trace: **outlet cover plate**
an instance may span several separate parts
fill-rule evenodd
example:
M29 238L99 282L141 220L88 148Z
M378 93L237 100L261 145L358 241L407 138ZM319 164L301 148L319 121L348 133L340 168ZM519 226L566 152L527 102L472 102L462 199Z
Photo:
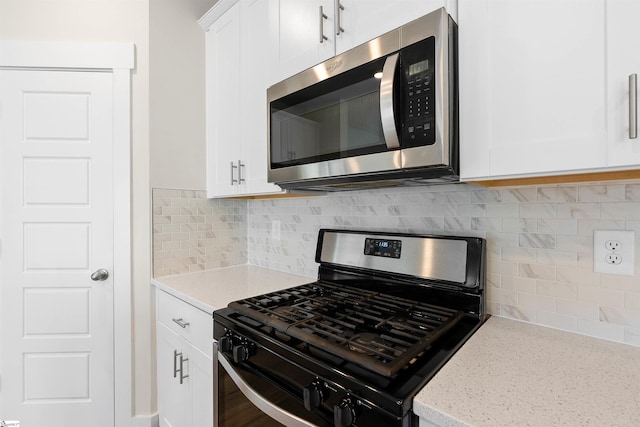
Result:
M594 272L601 273L632 276L636 273L634 272L635 260L635 232L628 230L594 230L593 240L594 268ZM612 258L608 255L618 255L623 260L618 264L607 263L607 258ZM613 251L608 248L607 242L615 241L620 248Z

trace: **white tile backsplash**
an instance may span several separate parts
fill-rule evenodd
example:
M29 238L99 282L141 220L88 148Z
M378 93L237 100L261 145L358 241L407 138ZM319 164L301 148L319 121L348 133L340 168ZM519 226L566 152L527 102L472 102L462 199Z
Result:
M156 277L200 271L220 267L245 264L247 260L246 215L246 202L231 200L208 200L204 191L165 189L152 189L153 217L153 275Z
M476 236L486 238L488 243L487 288L488 309L493 314L640 346L640 264L636 258L635 278L593 273L592 239L594 229L627 229L636 231L636 247L640 241L640 181L627 181L500 188L486 188L468 184L452 184L333 193L326 196L244 200L206 200L203 192L182 192L178 190L154 190L154 273L158 275L246 263L312 277L317 275L317 265L314 260L317 235L320 228L346 228L417 233ZM281 221L281 240L271 239L271 224L275 219Z

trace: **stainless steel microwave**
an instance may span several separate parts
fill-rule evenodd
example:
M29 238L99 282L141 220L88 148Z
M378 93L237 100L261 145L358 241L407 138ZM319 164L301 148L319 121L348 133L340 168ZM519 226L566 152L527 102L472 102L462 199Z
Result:
M410 184L458 181L458 164L457 26L444 8L433 12L270 87L267 92L269 113L268 158L268 180L286 189L339 190Z

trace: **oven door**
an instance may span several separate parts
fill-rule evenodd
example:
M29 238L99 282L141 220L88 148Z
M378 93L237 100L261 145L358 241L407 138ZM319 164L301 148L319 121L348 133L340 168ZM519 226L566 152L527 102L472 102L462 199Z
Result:
M214 427L247 426L265 427L280 426L300 427L325 426L332 426L325 420L306 410L301 402L282 390L266 379L240 366L235 366L221 353L217 351L217 345L215 345L214 360Z

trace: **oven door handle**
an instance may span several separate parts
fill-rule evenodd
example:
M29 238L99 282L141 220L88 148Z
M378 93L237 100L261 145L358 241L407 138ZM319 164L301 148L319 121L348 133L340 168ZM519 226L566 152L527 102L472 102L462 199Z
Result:
M380 110L381 122L386 144L389 149L395 149L400 147L395 121L394 108L394 84L395 76L399 54L396 53L387 57L384 64L380 84Z
M287 426L296 427L315 427L315 425L286 411L275 405L260 395L237 374L232 366L222 353L218 353L218 362L222 365L226 372L238 388L252 404L277 421Z

